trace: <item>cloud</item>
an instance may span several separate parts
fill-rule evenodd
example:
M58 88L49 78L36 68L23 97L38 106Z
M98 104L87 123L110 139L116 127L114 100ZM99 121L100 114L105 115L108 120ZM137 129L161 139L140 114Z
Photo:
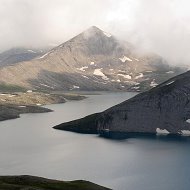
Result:
M1 43L0 45L0 49L4 49L8 48L12 46L23 46L21 45L37 46L46 44L51 43L60 43L70 38L92 25L99 25L103 26L106 25L106 17L109 11L109 9L113 10L114 4L112 0L95 0L72 0L72 2L69 0L40 0L36 1L26 0L0 0L0 31L1 29L0 38Z
M51 44L59 44L65 41L89 27L95 25L110 33L111 33L125 40L133 43L137 46L147 51L155 52L165 57L172 63L185 64L190 63L190 55L188 52L190 48L190 28L189 24L190 18L190 11L189 13L190 2L186 0L121 0L117 1L113 0L41 0L36 1L26 0L0 0L0 49L3 50L17 46L21 46L42 47Z
M188 52L190 47L190 29L189 25L190 19L190 13L188 9L190 2L187 0L178 1L176 0L153 0L155 1L147 0L143 0L139 6L140 9L136 12L136 18L134 27L132 28L131 35L133 34L137 35L132 39L137 42L136 43L149 50L152 50L165 57L173 64L180 63L190 64L190 56Z

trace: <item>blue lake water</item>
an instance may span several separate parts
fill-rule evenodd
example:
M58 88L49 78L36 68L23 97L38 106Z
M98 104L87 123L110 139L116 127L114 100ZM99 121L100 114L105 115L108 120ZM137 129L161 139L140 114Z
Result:
M92 113L102 111L133 96L133 93L105 93L101 95L92 95L88 98L81 101L71 101L64 104L46 106L56 111L51 113L35 114L25 114L18 119L0 122L0 175L4 175L25 174L41 176L50 178L67 180L82 179L88 180L111 188L117 190L189 190L190 184L190 142L189 138L174 138L152 137L140 137L121 140L114 140L102 138L95 135L87 135L55 130L51 127L63 122L68 121L82 117Z

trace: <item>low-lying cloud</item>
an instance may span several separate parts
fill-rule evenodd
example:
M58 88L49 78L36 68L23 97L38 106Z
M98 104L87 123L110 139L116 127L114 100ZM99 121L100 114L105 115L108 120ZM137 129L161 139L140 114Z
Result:
M9 48L18 46L39 47L43 47L49 45L54 45L59 44L65 41L89 27L94 25L125 40L133 43L144 50L158 53L174 64L190 64L190 56L189 52L190 46L190 14L189 10L190 2L186 0L121 0L117 1L113 0L40 0L35 1L27 0L0 0L0 47L1 51Z

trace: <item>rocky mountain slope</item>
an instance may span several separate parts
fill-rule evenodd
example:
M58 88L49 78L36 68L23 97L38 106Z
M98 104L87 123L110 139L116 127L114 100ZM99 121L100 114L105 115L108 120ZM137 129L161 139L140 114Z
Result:
M131 45L130 43L118 40L117 38L105 32L94 26L93 26L70 40L40 56L30 61L18 63L18 64L11 66L0 68L0 85L11 85L20 86L28 89L45 90L53 91L54 90L108 90L112 91L116 90L127 91L125 90L139 91L143 91L151 88L171 77L181 73L184 69L169 66L167 62L161 57L157 55L151 54L140 55L136 53L136 48Z
M173 134L184 135L190 135L190 71L172 78L156 87L146 92L140 94L128 100L105 111L101 113L94 114L78 120L59 125L54 128L60 129L78 132L87 133L99 133L104 135L108 134L112 132L133 133Z
M13 65L20 62L27 61L34 59L36 57L43 55L45 52L45 50L34 49L18 48L14 48L7 50L1 53L0 54L0 67L8 66Z
M82 180L70 181L64 181L52 180L44 178L31 176L25 176L0 176L0 190L111 190L109 189L90 182Z

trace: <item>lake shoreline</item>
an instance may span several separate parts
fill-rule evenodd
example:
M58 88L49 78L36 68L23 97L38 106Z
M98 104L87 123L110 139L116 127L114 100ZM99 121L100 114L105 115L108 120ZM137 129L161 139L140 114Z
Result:
M71 93L61 93L51 94L35 92L29 91L31 92L21 93L1 93L0 96L0 121L5 121L7 120L20 118L20 114L33 113L40 113L53 112L53 110L43 107L44 106L55 104L59 104L64 103L68 101L74 101L74 100L78 101L87 98L87 97L82 95Z

